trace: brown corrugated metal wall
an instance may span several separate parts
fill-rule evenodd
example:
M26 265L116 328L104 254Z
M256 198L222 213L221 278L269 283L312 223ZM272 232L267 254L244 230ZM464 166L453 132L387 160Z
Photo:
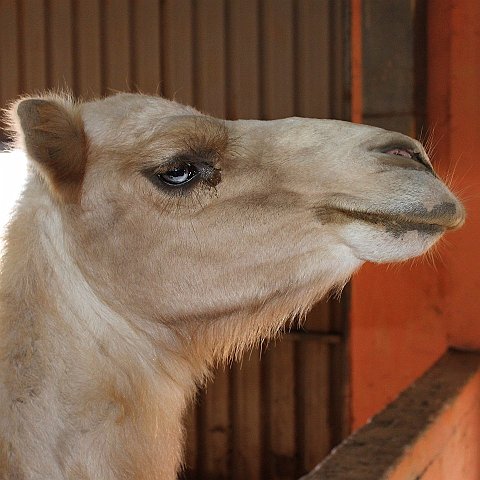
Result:
M0 101L2 106L19 94L55 87L67 87L84 99L118 90L138 90L148 93L157 93L190 104L218 117L271 119L295 115L318 117L347 118L349 110L348 80L347 1L314 0L0 0ZM315 308L303 330L286 336L268 347L260 359L259 351L254 351L240 364L219 372L188 417L187 477L199 479L292 479L309 470L344 436L346 428L346 404L344 302L321 303Z

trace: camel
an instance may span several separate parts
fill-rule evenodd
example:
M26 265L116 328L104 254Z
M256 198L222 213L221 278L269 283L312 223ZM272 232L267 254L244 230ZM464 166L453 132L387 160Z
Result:
M465 215L462 205L436 175L421 143L406 136L373 127L332 120L289 118L271 121L222 121L170 100L138 94L119 94L82 104L67 95L49 93L17 100L7 112L16 144L28 154L30 175L6 234L0 282L0 478L14 480L102 479L173 480L181 468L184 437L182 417L196 390L216 363L240 356L243 351L277 334L332 289L341 288L364 262L399 262L426 252L445 232L462 226Z

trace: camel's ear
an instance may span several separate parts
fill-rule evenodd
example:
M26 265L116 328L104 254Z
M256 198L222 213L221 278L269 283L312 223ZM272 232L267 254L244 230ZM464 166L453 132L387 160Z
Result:
M17 138L24 147L50 186L54 195L66 203L76 203L79 199L86 166L86 158L85 137L83 123L77 106L67 99L60 98L30 98L21 100L14 105L11 114L13 124Z

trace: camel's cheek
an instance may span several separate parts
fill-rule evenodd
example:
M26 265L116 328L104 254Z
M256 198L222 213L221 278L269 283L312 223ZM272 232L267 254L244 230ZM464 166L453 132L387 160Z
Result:
M388 229L383 226L372 225L359 221L355 221L340 227L340 234L345 244L349 246L355 256L361 260L379 263L401 261L421 255L437 242L443 234L441 230L426 232L428 231L411 230L400 232L396 232Z

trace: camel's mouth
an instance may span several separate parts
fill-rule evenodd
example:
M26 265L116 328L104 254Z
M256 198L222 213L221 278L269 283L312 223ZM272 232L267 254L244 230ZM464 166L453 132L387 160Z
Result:
M454 203L444 203L433 209L431 212L422 214L418 211L412 212L393 213L379 212L371 212L356 210L351 210L339 207L324 207L317 209L316 213L318 218L323 222L328 223L343 223L347 220L352 220L361 221L372 225L384 227L389 232L397 236L410 231L417 231L429 235L441 234L447 230L453 230L459 228L464 222L464 213L458 209Z
M421 219L412 219L390 214L378 213L370 213L358 211L350 211L341 209L337 209L338 213L355 220L359 220L373 225L382 226L389 232L396 236L409 231L416 231L430 235L441 234L449 227L436 223L431 223L427 221L421 221Z

